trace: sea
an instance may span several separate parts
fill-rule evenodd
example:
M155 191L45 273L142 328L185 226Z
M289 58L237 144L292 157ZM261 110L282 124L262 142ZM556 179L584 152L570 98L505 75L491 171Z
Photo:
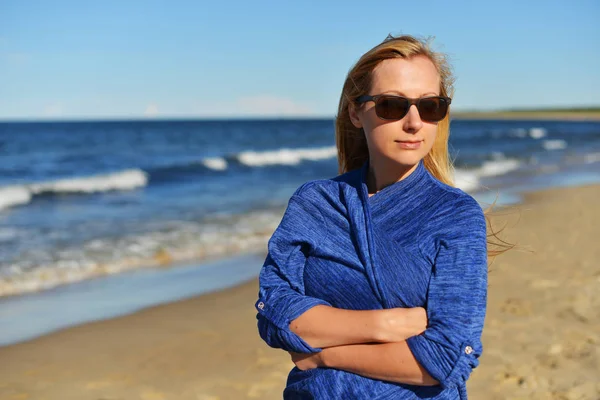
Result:
M266 242L277 226L292 192L305 181L335 177L338 173L333 119L172 120L41 122L0 122L0 297L17 296L105 276L116 276L125 272L182 264L209 262L266 251ZM498 120L455 120L451 124L450 148L456 169L455 179L458 186L486 205L495 201L499 206L519 203L525 191L600 182L600 121Z

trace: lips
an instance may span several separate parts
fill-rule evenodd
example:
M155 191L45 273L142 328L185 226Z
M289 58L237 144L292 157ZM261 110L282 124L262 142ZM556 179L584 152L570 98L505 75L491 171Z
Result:
M396 140L395 142L397 143L400 148L407 150L414 150L419 149L422 142L423 141L402 141Z

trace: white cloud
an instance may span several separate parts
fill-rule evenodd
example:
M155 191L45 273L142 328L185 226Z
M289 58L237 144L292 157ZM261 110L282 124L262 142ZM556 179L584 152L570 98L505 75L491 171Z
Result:
M319 115L315 112L313 107L306 104L297 102L287 97L272 95L260 95L239 97L226 102L217 100L208 102L197 102L192 105L187 113L184 106L178 107L176 113L193 117L203 118L254 117L292 117L296 116L309 117ZM168 112L164 112L160 115L171 115L172 109Z
M9 65L18 66L22 66L30 62L32 58L30 54L24 53L8 53L4 55L4 57Z
M230 112L234 115L272 116L308 116L314 113L310 107L304 104L298 103L289 98L271 95L258 95L253 96L238 98L236 102L236 106Z
M64 115L64 108L62 103L60 102L56 102L48 104L43 108L42 115L45 117L60 117Z
M158 105L153 103L154 104L149 104L146 108L144 114L144 116L149 117L154 117L158 116L159 112L159 108Z
M165 99L159 101L139 99L122 103L116 102L112 99L102 99L82 98L78 103L66 104L60 100L52 100L34 104L21 105L17 108L13 103L2 107L2 97L0 88L0 119L91 119L164 118L257 118L316 117L324 115L314 112L314 106L306 103L297 102L288 97L272 95L263 95L235 97L230 101L223 100L195 102L179 99L171 102Z

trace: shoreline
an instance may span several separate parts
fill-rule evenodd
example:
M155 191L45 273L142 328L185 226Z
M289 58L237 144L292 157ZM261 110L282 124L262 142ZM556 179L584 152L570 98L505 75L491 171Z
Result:
M123 316L75 326L18 344L0 347L0 398L19 399L44 397L51 400L70 398L165 400L169 399L280 398L288 372L293 366L287 353L267 347L257 333L254 304L258 289L257 278L252 279L242 284L215 292L152 307ZM594 380L600 373L600 280L595 234L600 217L596 199L600 196L600 184L554 188L524 193L524 203L499 210L492 218L495 228L506 226L503 238L520 246L497 258L490 266L488 308L483 340L484 352L468 383L470 397L491 399L524 398L537 399L596 398L600 393L600 386Z
M60 286L44 291L0 298L0 348L28 341L72 327L104 320L109 320L157 306L199 296L228 288L257 276L266 256L262 253L247 253L220 259L156 268L149 268L130 271ZM58 314L57 310L65 311ZM157 294L156 288L161 288Z

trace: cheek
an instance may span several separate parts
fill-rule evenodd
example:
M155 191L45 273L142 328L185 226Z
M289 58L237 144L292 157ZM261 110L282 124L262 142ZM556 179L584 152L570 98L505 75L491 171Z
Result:
M361 120L363 128L365 132L372 132L380 127L384 121L378 118L373 110L370 109L363 113Z
M365 126L365 130L368 144L371 149L376 149L381 152L382 151L387 151L387 148L393 146L393 138L397 136L396 131L389 126L392 124L387 124L376 124Z
M431 148L432 148L436 138L437 134L437 125L432 125L434 126L427 126L425 131L424 132L425 146L428 153Z
M364 118L362 122L363 122L363 127L367 141L368 145L372 148L378 148L380 149L385 146L386 139L389 135L389 130L388 124L378 118Z

